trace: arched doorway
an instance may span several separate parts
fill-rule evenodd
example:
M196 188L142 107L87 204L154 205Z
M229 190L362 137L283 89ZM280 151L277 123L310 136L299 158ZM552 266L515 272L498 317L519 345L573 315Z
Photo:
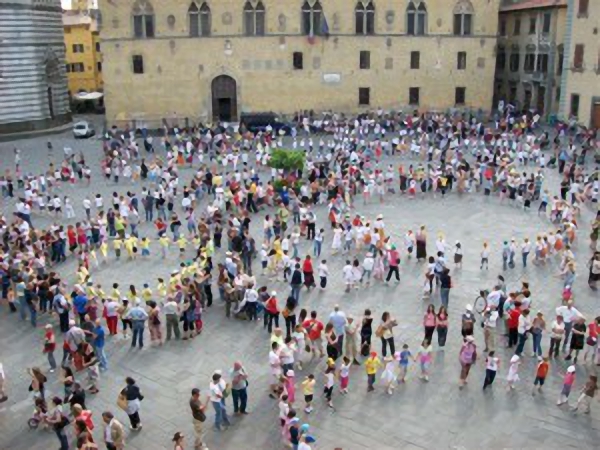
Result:
M211 86L212 94L212 112L213 120L218 120L228 122L237 120L237 87L236 82L232 77L225 75L220 75L213 79Z

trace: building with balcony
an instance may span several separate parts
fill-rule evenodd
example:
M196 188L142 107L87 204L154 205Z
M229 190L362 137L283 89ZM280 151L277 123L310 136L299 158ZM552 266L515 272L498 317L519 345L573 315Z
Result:
M460 108L489 110L492 101L499 0L117 0L100 0L99 5L104 22L101 35L107 123L136 120L158 125L163 118L235 121L241 112L273 111L291 114L300 110L332 110L356 112L371 108L437 110Z
M600 0L569 0L569 13L567 17L567 38L565 44L565 54L564 73L562 83L564 94L562 98L560 108L561 116L565 118L576 117L579 123L596 128L600 128Z
M0 134L10 134L50 128L69 122L71 118L69 106L65 65L61 4L60 0L0 0Z
M535 110L542 115L557 114L559 110L563 69L565 31L567 12L567 0L502 0L500 7L494 88L494 104L501 100L508 101L518 109Z

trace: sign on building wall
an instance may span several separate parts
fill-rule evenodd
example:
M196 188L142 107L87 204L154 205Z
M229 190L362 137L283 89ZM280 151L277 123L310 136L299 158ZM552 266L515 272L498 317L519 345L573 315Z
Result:
M341 74L339 73L327 73L323 74L323 82L326 84L337 84L341 83Z

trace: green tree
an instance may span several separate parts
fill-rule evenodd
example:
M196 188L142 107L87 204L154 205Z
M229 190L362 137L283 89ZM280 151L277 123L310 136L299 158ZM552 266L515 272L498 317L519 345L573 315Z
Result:
M272 151L269 163L270 168L282 169L287 172L293 170L303 169L305 165L305 152L301 150L277 149Z

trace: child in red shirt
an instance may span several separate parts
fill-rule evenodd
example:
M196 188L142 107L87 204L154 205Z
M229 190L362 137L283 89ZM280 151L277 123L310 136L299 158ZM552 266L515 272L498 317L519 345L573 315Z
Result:
M534 388L531 395L535 395L536 385L538 392L542 393L542 386L544 385L546 377L548 373L549 369L549 357L544 357L537 365L536 373L536 377L534 383Z

